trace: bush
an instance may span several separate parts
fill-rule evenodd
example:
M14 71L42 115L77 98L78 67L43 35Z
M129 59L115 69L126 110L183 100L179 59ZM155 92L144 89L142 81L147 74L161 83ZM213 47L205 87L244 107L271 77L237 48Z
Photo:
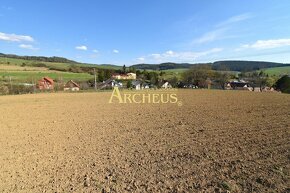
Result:
M54 88L55 91L63 91L64 89L64 85L61 83L55 83Z
M10 88L12 89L9 89L9 94L22 94L33 93L34 91L34 87L32 86L18 85L14 85Z
M276 82L275 87L276 89L281 91L281 92L290 94L290 76L288 75L286 75L282 77Z
M9 94L9 88L8 87L4 85L0 85L0 95L5 95Z
M51 67L50 67L49 66L49 70L61 71L65 72L69 71L63 68Z
M42 63L35 63L30 65L33 67L47 67L46 64Z
M132 88L133 84L132 86L132 81L130 79L127 83L126 87L128 88Z

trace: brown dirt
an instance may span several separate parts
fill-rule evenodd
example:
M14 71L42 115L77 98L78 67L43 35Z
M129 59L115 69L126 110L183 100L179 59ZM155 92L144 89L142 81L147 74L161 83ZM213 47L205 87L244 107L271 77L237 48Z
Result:
M175 104L107 104L111 93L75 93L43 94L15 96L0 96L0 192L186 192L289 192L290 146L290 95L274 93L257 93L242 91L183 90L178 92L178 98L183 102L183 106L179 107Z

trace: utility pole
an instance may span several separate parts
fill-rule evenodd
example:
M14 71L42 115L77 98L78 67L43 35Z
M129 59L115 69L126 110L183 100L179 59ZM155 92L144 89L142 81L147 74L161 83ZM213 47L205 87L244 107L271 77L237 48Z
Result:
M97 87L96 82L96 71L94 67L94 85L95 91Z
M32 79L33 93L35 93L36 89L36 82L34 76Z
M11 93L12 91L12 83L11 76L9 76L10 85Z

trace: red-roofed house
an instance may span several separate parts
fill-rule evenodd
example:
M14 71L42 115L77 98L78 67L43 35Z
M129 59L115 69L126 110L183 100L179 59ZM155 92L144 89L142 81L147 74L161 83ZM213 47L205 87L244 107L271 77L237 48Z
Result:
M38 81L38 88L41 90L52 90L54 87L54 83L53 79L52 79L48 77L43 77L42 79Z

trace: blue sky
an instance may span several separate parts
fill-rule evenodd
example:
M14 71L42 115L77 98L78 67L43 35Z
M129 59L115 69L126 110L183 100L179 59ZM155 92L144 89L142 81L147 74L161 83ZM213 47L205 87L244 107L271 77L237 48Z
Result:
M59 0L40 1L36 0L0 0L0 53L6 53L24 55L63 56L77 61L100 64L111 63L120 65L124 64L174 62L210 62L218 60L257 60L290 63L290 0L284 0L179 0L83 0L79 1Z

